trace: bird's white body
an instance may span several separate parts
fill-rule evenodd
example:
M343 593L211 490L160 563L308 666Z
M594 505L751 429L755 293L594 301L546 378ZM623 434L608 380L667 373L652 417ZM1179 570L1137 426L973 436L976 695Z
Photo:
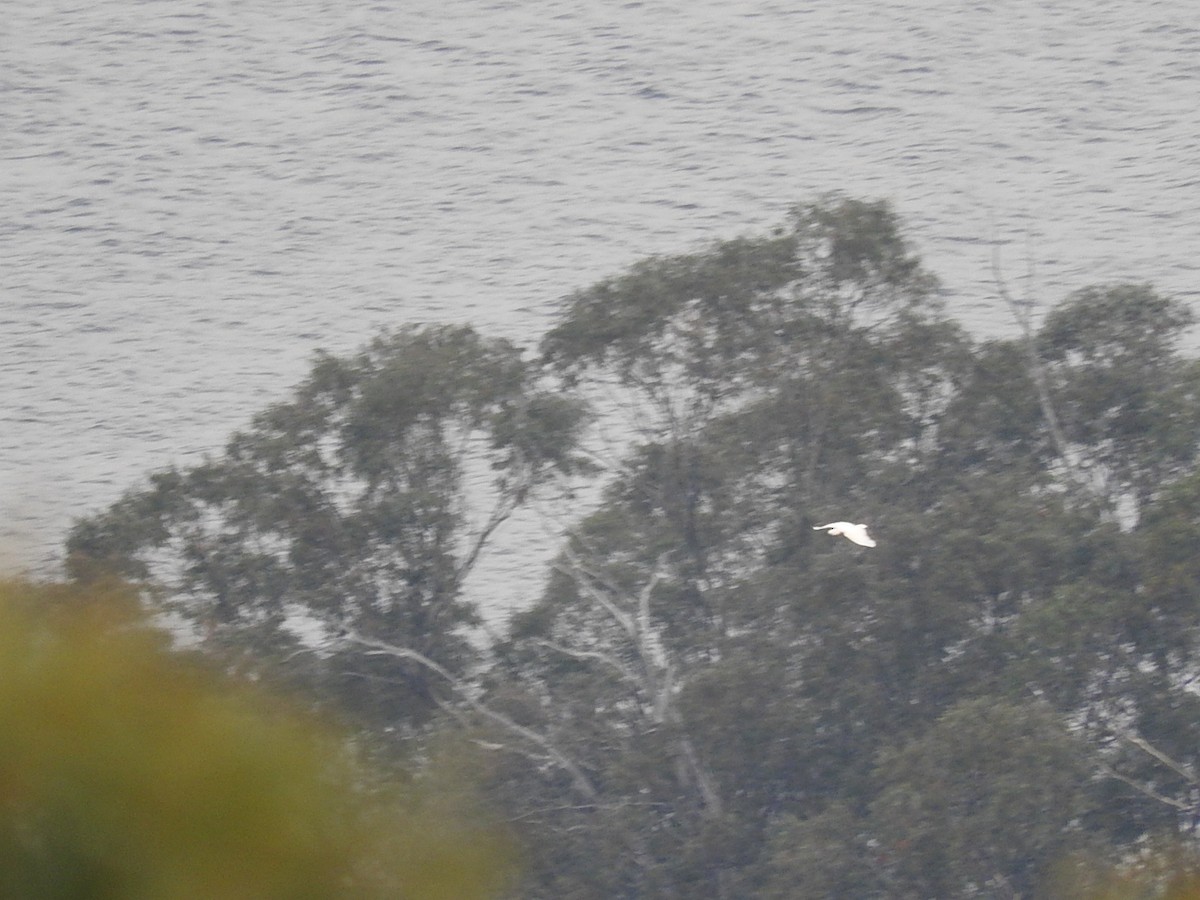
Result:
M815 526L813 530L827 530L830 535L841 535L861 546L876 547L876 541L869 536L866 524L858 524L842 521L819 526Z

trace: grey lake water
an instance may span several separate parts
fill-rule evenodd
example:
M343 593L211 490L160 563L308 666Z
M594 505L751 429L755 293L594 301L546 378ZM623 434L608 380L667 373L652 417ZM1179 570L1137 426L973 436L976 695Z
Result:
M671 253L780 222L791 204L832 190L894 201L930 268L942 277L949 310L980 336L1011 329L991 276L992 244L1001 243L1006 274L1048 304L1082 285L1129 278L1200 304L1200 36L1192 0L1010 0L1006 3L899 0L556 2L549 0L90 0L0 1L0 556L5 566L52 570L70 520L100 508L152 468L196 460L304 376L312 350L350 351L383 325L459 320L532 346L549 323L556 299L653 253ZM524 601L553 538L532 521L517 522L487 560L473 588L497 609Z

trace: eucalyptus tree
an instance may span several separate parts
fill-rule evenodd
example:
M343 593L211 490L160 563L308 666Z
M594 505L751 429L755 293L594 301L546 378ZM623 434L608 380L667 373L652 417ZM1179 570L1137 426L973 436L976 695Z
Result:
M344 635L408 648L449 671L458 672L472 655L463 629L478 622L477 610L463 597L463 583L492 534L534 489L577 465L573 446L584 417L580 404L539 386L539 367L507 341L482 337L469 327L410 327L379 335L359 352L343 358L320 352L291 399L263 410L227 443L224 453L188 468L159 471L107 510L77 523L68 538L68 565L79 579L104 569L149 582L208 647L227 646L254 666L266 651L300 653L309 672L315 663L346 706L365 706L386 721L430 709L444 680L415 660L369 654ZM297 626L309 628L307 643L296 635Z
M524 764L507 768L504 790L536 848L535 886L541 877L556 885L547 895L560 893L563 874L583 896L729 896L730 840L703 852L709 841L733 826L724 785L702 746L684 694L698 666L690 652L665 634L675 598L665 557L646 568L634 561L607 560L595 567L577 539L569 542L556 566L543 603L516 618L508 641L497 647L499 665L487 682L487 702L555 742L587 780L562 781L568 771L555 759L539 759L539 746L519 746L521 735L503 728L488 741L504 743L508 756L521 755ZM563 866L580 831L586 835L587 866Z
M836 198L798 208L775 233L715 244L696 254L649 260L568 299L542 346L545 360L583 393L610 391L635 411L633 436L597 511L571 531L542 601L518 618L486 686L487 698L570 757L587 790L547 755L503 749L504 795L539 846L531 896L784 896L789 877L813 896L925 895L934 890L919 868L928 863L947 892L1024 892L1077 828L1110 838L1121 832L1100 812L1123 777L1153 792L1155 756L1125 740L1126 757L1111 753L1099 731L1065 732L1096 706L1067 702L1066 692L1093 693L1110 664L1109 702L1141 679L1144 712L1191 709L1177 693L1150 686L1153 656L1132 654L1131 612L1150 585L1124 562L1153 545L1121 531L1110 496L1076 490L1074 462L1096 483L1100 469L1145 506L1195 458L1191 368L1173 349L1187 318L1172 302L1133 314L1130 334L1113 315L1146 295L1117 286L1083 291L1052 311L1030 342L994 341L976 346L944 314L934 279L923 269L887 205ZM796 838L854 855L899 837L909 801L948 809L995 803L991 844L976 832L962 859L862 862L844 873L794 870L814 853L786 845ZM963 752L962 798L935 798L912 760L944 738ZM1049 704L1017 731L1033 750L998 759L984 735L1033 695ZM1183 629L1189 571L1181 556L1156 582L1161 626ZM870 522L879 546L866 550L814 540L811 525L849 514ZM1191 773L1191 756L1148 723L1132 735ZM1113 595L1115 621L1084 624L1086 596ZM1173 644L1158 625L1146 632L1145 652ZM1144 791L1133 800L1148 828L1156 801ZM1121 385L1150 429L1138 438ZM1191 783L1176 770L1171 815Z
M385 728L442 706L458 723L493 799L528 840L523 898L1026 895L1047 859L1083 840L1123 845L1196 809L1200 709L1194 695L1200 574L1194 562L1199 369L1177 351L1189 314L1145 287L1101 286L1072 295L1019 341L972 342L954 321L888 205L834 197L796 207L780 229L648 261L566 298L534 364L509 345L461 328L406 329L382 336L353 358L320 357L292 400L267 409L216 458L186 470L168 469L72 531L70 565L80 579L107 568L152 582L209 646L291 655L314 680ZM568 527L559 555L485 665L471 668L463 583L491 534L538 487L599 453L577 397L597 398L626 427L595 509ZM876 548L820 539L811 526L847 517L870 524ZM319 653L292 633L301 620L321 629Z
M621 399L649 410L616 489L662 521L664 538L681 550L671 555L694 593L716 590L731 562L741 567L768 543L795 541L799 519L821 521L834 504L856 505L870 514L873 480L883 472L909 467L928 447L967 355L968 342L960 330L943 316L935 278L921 266L889 205L835 197L796 207L784 226L769 234L721 242L695 254L645 260L625 274L569 296L542 345L545 358L571 381L590 387L610 379L624 392Z
M829 701L810 690L809 659L874 619L870 606L881 576L870 560L832 562L827 545L815 546L811 526L850 505L876 513L916 488L911 473L925 464L970 346L960 329L943 317L934 278L922 268L888 205L833 198L795 208L785 226L769 234L718 243L695 254L646 260L620 276L570 296L542 345L545 360L586 395L610 384L638 413L630 445L606 489L600 509L571 531L542 601L517 619L488 685L488 701L564 749L590 784L585 791L551 758L540 765L514 746L505 778L522 786L513 799L540 846L553 848L535 882L547 895L563 892L566 877L580 896L741 896L768 819L781 808L813 811L845 771L845 745L827 739L837 717ZM845 581L850 625L829 631L833 615L817 615L814 601L837 580ZM592 854L611 847L611 856L565 873L561 862L581 830ZM854 666L855 648L843 642L832 668ZM863 684L839 685L834 705L848 703ZM869 771L870 752L856 758L858 772Z
M1196 319L1184 302L1161 295L1148 285L1119 283L1081 289L1048 312L1036 338L1039 351L1045 360L1051 392L1067 442L1079 452L1090 476L1115 505L1123 503L1133 512L1153 498L1163 484L1189 471L1196 460L1200 425L1200 371L1195 360L1185 359L1178 350L1183 336Z
M1126 839L1194 817L1200 785L1194 774L1197 706L1192 688L1197 677L1196 580L1194 572L1195 463L1200 446L1200 401L1197 362L1179 349L1195 315L1181 302L1161 295L1147 285L1119 283L1084 288L1050 310L1032 339L1042 362L1047 402L1053 404L1061 441L1051 440L1046 423L1028 404L1029 391L1011 391L1004 403L1013 413L988 441L1008 459L1025 460L1033 474L1029 496L1047 501L1058 491L1073 509L1074 523L1048 533L1046 547L1061 543L1069 550L1059 570L1065 577L1009 597L1012 628L1003 651L1015 660L1007 676L1019 685L1033 686L1083 729L1101 753L1107 827ZM989 418L983 405L964 395L963 409L973 406L976 417ZM1068 479L1054 458L1064 452L1070 457ZM1045 534L1046 515L1027 521ZM975 459L984 467L995 464L977 449Z
M1200 575L1194 548L1200 533L1196 518L1200 502L1200 481L1194 473L1165 486L1143 507L1136 529L1125 534L1111 524L1104 539L1096 544L1084 570L1026 609L1013 633L1013 651L1019 654L1011 670L1015 678L1036 688L1080 728L1097 751L1104 801L1096 821L1120 840L1135 840L1147 834L1181 827L1191 833L1200 819L1200 704L1194 689L1200 674Z

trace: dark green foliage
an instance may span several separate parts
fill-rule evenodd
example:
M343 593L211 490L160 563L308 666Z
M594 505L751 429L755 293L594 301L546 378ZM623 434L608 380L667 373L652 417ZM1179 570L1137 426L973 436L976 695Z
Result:
M540 720L561 739L582 738L578 757L598 788L571 826L604 847L615 827L644 841L575 874L606 872L605 882L574 881L558 862L535 865L531 885L576 885L580 896L696 896L814 896L1015 896L1029 893L1055 856L1093 841L1123 841L1171 821L1174 812L1139 788L1163 782L1162 762L1127 743L1116 753L1117 723L1132 710L1137 733L1189 765L1190 701L1180 692L1194 643L1188 525L1155 526L1154 506L1145 507L1149 544L1118 525L1182 475L1197 451L1191 365L1175 355L1174 342L1189 316L1146 289L1118 286L1080 292L1050 314L1036 340L1072 457L1063 459L1022 345L999 341L976 346L942 312L934 288L885 205L835 199L796 210L787 227L767 237L729 241L692 256L646 261L624 276L571 296L543 345L546 358L586 388L591 374L613 377L659 417L640 430L602 509L580 525L541 604L519 619L497 677L571 719ZM881 546L868 552L813 534L811 525L852 515L870 521ZM527 784L518 811L551 806L548 771L516 768L506 774ZM1152 546L1163 560L1156 577L1141 577L1137 560ZM700 849L715 822L725 830L721 853ZM616 824L604 810L637 808L639 819ZM547 821L535 839L555 846L554 826ZM1073 476L1081 461L1088 490ZM1176 774L1172 797L1187 787Z
M1058 361L1076 355L1087 367L1116 367L1131 370L1144 370L1161 366L1174 347L1182 330L1195 322L1195 315L1181 303L1159 295L1147 284L1119 284L1110 286L1085 288L1073 294L1048 314L1039 334L1039 342L1048 360Z
M132 491L107 512L78 523L68 541L69 566L76 578L102 567L140 578L152 576L169 591L172 608L195 625L208 644L234 652L234 658L294 655L299 646L286 621L300 613L333 630L410 648L457 672L471 656L461 629L478 621L475 610L460 595L463 580L492 531L547 477L576 467L573 445L583 420L581 404L536 387L537 371L507 342L482 338L467 327L403 329L377 337L361 352L346 359L318 353L309 376L290 401L268 408L231 439L224 454L188 469L154 475L146 489ZM355 712L370 712L381 724L425 714L446 686L422 665L334 644L304 665L304 679L323 669L319 681ZM466 479L474 474L477 484L468 498Z
M971 477L992 473L1020 474L1023 479L1049 478L1055 451L1044 425L1033 381L1027 369L1022 349L1012 341L993 341L977 346L959 388L952 396L939 433L938 448L941 467L947 477Z
M1086 749L1053 711L1035 702L1013 703L985 698L954 705L927 733L880 757L876 777L882 789L871 805L871 830L878 835L884 867L890 878L922 896L1025 896L1031 892L1041 867L1062 855L1069 847L1077 822L1087 809L1085 788L1091 768Z
M859 900L887 895L883 868L888 857L870 840L868 823L841 802L835 802L825 810L802 820L792 815L785 815L772 822L757 870L759 885L755 895L763 900Z
M1200 384L1195 362L1180 358L1176 349L1183 330L1196 320L1189 307L1159 295L1147 285L1117 285L1083 289L1049 312L1036 340L1049 365L1054 393L1067 438L1078 447L1096 476L1107 479L1109 493L1141 504L1150 501L1162 483L1187 471L1195 460L1200 424Z
M625 273L567 297L540 347L543 371L524 363L515 348L462 329L411 329L382 337L354 358L320 357L293 401L267 410L216 459L184 472L167 471L71 533L72 567L80 578L105 567L142 578L174 562L172 597L192 620L254 661L297 646L284 625L298 609L367 641L327 639L321 653L300 653L296 676L387 735L441 705L481 751L487 791L527 845L521 898L1028 898L1075 853L1122 854L1196 812L1199 793L1200 483L1193 471L1200 442L1200 366L1177 349L1191 312L1143 285L1097 286L1071 295L1020 341L973 342L951 318L889 205L835 196L795 208L779 230L639 263ZM571 527L552 570L482 666L461 635L475 614L459 590L482 541L546 476L585 472L576 455L583 417L577 396L602 397L628 445L596 451L612 464L599 506ZM868 522L879 543L870 550L812 529L844 518ZM463 480L485 472L489 495L470 515Z

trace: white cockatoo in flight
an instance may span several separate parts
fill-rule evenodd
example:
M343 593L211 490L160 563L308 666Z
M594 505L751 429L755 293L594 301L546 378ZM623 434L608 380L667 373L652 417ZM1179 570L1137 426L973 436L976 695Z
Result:
M876 542L868 533L866 524L857 524L843 521L840 521L814 527L814 530L827 530L830 535L842 535L858 545L869 547L876 547Z

